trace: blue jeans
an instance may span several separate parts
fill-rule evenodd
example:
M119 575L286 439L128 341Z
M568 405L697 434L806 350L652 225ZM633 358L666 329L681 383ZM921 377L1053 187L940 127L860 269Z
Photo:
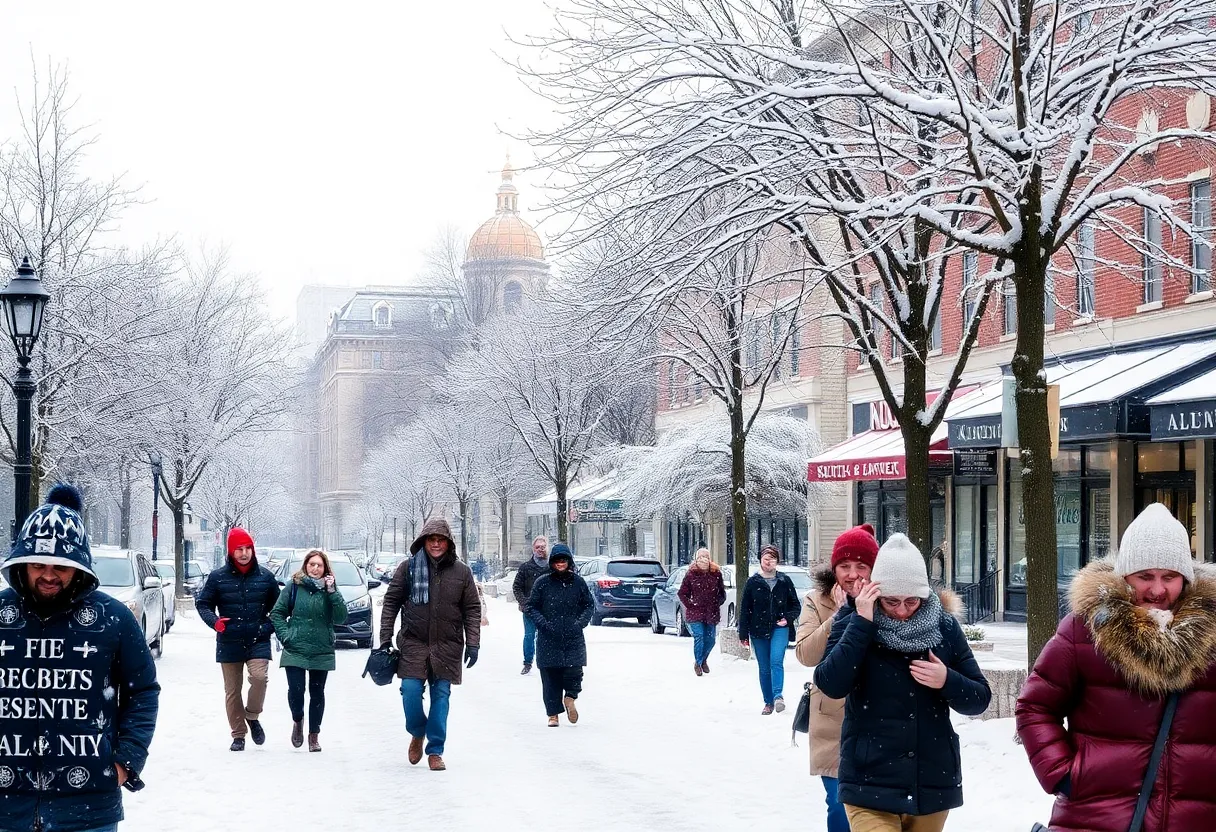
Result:
M846 812L843 805L839 802L837 789L839 784L837 778L822 776L821 778L825 789L827 809L827 832L851 832Z
M423 708L423 692L427 683L419 679L406 678L401 681L401 692L406 720L407 732L413 737L426 737L425 754L430 755L442 755L444 751L451 687L450 681L435 679L429 681L431 698L429 715Z
M758 665L760 684L766 705L772 705L777 698L783 698L784 662L788 642L788 627L775 627L770 638L762 639L754 637L750 639L751 650Z
M687 626L693 635L694 662L699 665L706 662L716 643L716 625L712 625L698 622L689 622Z
M535 647L537 635L537 630L536 625L528 615L524 613L523 618L524 627L523 646L523 662L526 664L533 664L535 655Z

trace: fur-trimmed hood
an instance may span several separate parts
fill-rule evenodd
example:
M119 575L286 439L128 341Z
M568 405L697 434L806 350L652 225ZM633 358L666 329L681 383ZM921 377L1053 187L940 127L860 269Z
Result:
M826 599L827 605L831 607L831 591L837 584L833 568L828 565L812 572L812 588L807 594L807 598L813 603L817 594ZM945 612L960 622L965 621L965 606L960 596L952 590L946 587L938 587L935 591ZM852 598L849 605L852 606Z
M1147 695L1160 696L1188 689L1205 674L1216 659L1216 568L1198 563L1195 567L1195 581L1186 585L1174 608L1172 620L1164 624L1146 610L1134 605L1131 587L1116 573L1109 559L1088 564L1075 576L1070 589L1070 608L1089 628L1097 651L1118 670L1131 687Z

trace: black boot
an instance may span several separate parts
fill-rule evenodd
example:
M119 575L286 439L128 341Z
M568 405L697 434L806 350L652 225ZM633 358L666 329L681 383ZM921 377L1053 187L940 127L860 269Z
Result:
M259 746L264 744L266 738L264 730L261 725L259 720L247 720L250 729L250 733L254 743Z
M230 751L239 752L245 750L245 740L243 737L233 738L230 748Z
M302 721L294 721L291 737L291 742L294 748L299 748L303 745L304 739Z

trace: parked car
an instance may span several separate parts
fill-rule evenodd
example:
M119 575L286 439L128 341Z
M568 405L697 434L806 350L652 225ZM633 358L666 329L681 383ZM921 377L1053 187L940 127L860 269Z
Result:
M146 642L157 659L163 654L163 639L166 632L164 599L161 581L149 559L138 551L109 546L99 545L92 547L93 569L99 580L99 589L125 604L131 611L143 630Z
M667 627L674 627L680 637L689 637L691 633L687 626L683 605L678 596L679 589L690 566L684 565L673 571L667 582L656 590L652 606L652 613L650 621L652 632L662 635ZM721 606L720 626L734 626L736 608L733 590L734 586L733 565L722 566L723 581L726 588L726 597Z
M376 556L375 560L370 562L366 571L369 577L387 583L391 580L399 563L404 559L406 555L387 552L381 552Z
M348 617L344 623L335 627L335 638L342 640L354 640L360 647L371 648L375 634L373 627L373 599L368 590L381 586L380 580L368 580L348 557L337 555L329 556L337 585L347 605ZM299 558L285 561L279 567L276 578L280 586L287 592L287 584L295 573L302 568L303 556Z
M196 597L203 587L208 575L211 570L208 564L202 561L196 560L189 560L184 564L185 568L185 574L184 585L189 593Z
M800 602L804 599L806 594L813 587L813 581L806 567L789 565L778 565L778 570L788 575L792 580ZM732 606L731 625L737 624L737 589L727 584L728 603ZM758 564L752 564L749 574L755 574L759 569ZM797 616L790 624L791 632L796 629L798 622ZM730 578L733 578L733 566L723 568L730 571ZM789 646L793 647L794 643L792 638Z
M174 566L171 562L163 561L157 561L154 565L156 572L162 583L162 594L165 606L166 625L165 630L167 634L175 623L176 574Z
M506 598L513 601L513 584L519 569L513 569L507 571L504 575L493 582L496 587L497 597Z
M296 550L292 548L273 547L269 547L258 551L259 558L265 561L264 565L273 572L284 560L291 559L294 555Z
M592 625L600 625L605 618L634 618L641 624L650 623L652 602L656 589L667 581L667 575L660 561L647 558L613 558L597 557L589 560L578 570L589 586L595 605L592 620Z

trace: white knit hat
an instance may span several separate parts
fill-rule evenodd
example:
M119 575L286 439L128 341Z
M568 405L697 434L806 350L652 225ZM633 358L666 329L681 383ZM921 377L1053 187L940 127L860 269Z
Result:
M1145 507L1124 532L1115 561L1114 570L1120 577L1148 569L1166 569L1179 573L1189 582L1195 581L1189 534L1186 529L1174 516L1167 507L1159 503L1154 503Z
M921 553L904 534L895 533L880 547L871 575L871 580L881 585L881 595L886 596L909 596L928 598L931 594L925 562Z

